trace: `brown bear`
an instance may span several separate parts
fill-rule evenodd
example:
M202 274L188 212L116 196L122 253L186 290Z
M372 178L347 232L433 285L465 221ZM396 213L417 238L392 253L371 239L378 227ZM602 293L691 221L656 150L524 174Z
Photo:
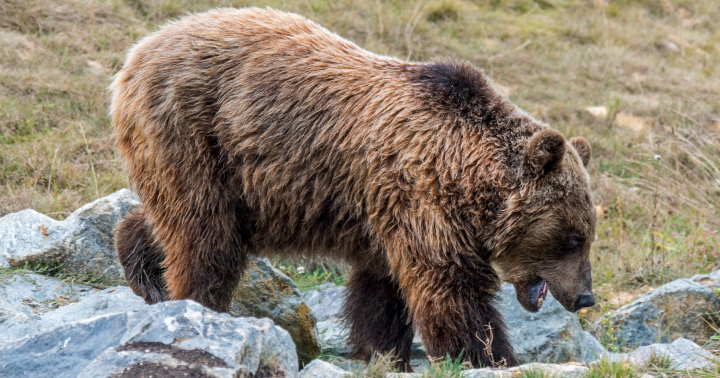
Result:
M302 17L270 9L220 9L167 24L134 46L112 85L111 111L117 147L132 187L142 199L143 209L130 215L119 227L116 246L129 286L148 302L189 298L217 311L227 311L231 293L245 268L248 255L304 256L345 260L351 267L345 313L350 333L349 339L359 356L395 352L399 366L407 369L413 332L419 333L430 357L462 356L474 365L517 364L500 315L492 303L501 282L492 264L499 266L505 280L515 285L519 302L529 311L538 311L548 289L569 312L594 304L588 255L595 236L595 217L586 169L591 148L583 138L567 139L504 99L484 73L468 63L453 59L419 63L373 54Z

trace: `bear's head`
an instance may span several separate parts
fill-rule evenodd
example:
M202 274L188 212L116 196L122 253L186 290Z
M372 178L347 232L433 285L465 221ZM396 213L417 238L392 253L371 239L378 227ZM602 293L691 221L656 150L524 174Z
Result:
M515 286L518 300L527 311L535 312L539 310L548 291L570 312L594 305L595 301L592 288L590 249L595 237L596 212L591 200L589 178L585 166L589 163L591 148L584 138L573 138L568 142L560 132L550 129L544 129L533 134L526 146L522 160L521 185L517 193L506 200L506 211L504 215L505 239L504 248L494 257L503 272L503 278Z

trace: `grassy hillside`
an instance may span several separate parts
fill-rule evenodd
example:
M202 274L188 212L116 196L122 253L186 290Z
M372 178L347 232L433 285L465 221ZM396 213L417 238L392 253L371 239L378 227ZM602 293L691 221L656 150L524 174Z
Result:
M717 232L720 221L720 30L720 11L715 0L379 0L375 1L273 0L252 2L226 0L0 0L0 215L31 207L60 219L84 203L128 185L114 154L107 111L111 76L121 67L128 48L139 38L172 18L218 6L270 6L304 15L372 51L412 60L425 60L448 55L464 58L485 69L512 101L569 136L584 135L595 149L590 169L599 213L598 238L593 249L594 276L600 299L615 306L633 294L673 278L720 268L720 243ZM601 107L608 112L595 117L584 108Z

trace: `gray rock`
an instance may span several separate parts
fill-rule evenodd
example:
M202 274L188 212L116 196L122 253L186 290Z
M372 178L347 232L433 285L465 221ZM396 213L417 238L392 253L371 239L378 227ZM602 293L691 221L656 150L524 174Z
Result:
M305 293L304 299L316 317L318 322L329 320L338 317L341 313L347 293L347 289L343 286L337 286L332 283L319 285L319 286Z
M288 331L296 345L299 359L301 363L309 362L321 352L315 318L309 306L304 302L303 297L292 280L278 270L272 267L267 259L250 259L247 271L233 293L232 301L229 313L234 316L268 317L281 327Z
M575 365L543 364L539 363L531 363L508 369L491 369L487 368L467 370L463 372L463 376L467 378L512 378L521 376L523 372L536 372L537 374L529 376L547 376L561 378L575 378L584 377L590 371L587 367Z
M427 358L427 353L425 348L419 335L415 334L412 342L411 351L411 359L423 359Z
M340 318L335 317L317 323L318 333L321 346L323 351L333 354L333 355L346 357L351 356L351 349L347 343L348 331ZM414 359L422 359L427 358L425 349L420 338L416 335L413 339L411 357Z
M36 262L35 257L42 256L49 260L56 260L62 253L53 248L62 239L66 232L63 223L30 209L6 215L0 219L0 268L15 267L22 267L26 262L31 263Z
M348 356L351 354L351 350L347 344L348 333L342 322L339 318L333 318L331 319L322 321L317 324L320 343L323 351L339 356Z
M343 305L344 305L347 293L347 289L343 286L337 286L332 283L326 283L318 286L312 290L305 293L304 297L306 302L310 307L318 320L317 325L320 343L323 350L338 356L349 356L351 351L347 344L347 332L340 318Z
M122 190L97 200L82 207L60 222L29 209L0 218L0 266L20 267L44 264L53 267L62 267L64 271L80 274L89 274L109 280L123 281L123 272L114 249L114 230L122 219L140 204L138 197L127 189Z
M422 372L426 370L430 367L430 363L426 356L425 358L415 358L411 359L410 364L410 365L415 372Z
M655 344L641 347L626 355L629 361L641 368L647 367L653 358L668 358L673 369L682 371L702 369L708 369L717 366L715 362L716 358L708 351L689 340L683 338L679 338L670 344Z
M209 310L194 302L185 300L166 302L146 307L136 312L116 313L70 323L17 340L0 341L0 371L10 376L37 377L108 377L124 373L127 377L163 373L200 373L220 377L251 376L261 374L282 374L286 377L296 377L298 364L295 348L288 333L266 319L236 318Z
M580 361L587 362L594 361L605 356L611 355L612 353L607 351L607 349L594 337L588 332L582 332L581 337L581 342L582 348Z
M720 308L720 300L715 290L720 287L720 270L707 275L698 275L688 279L678 279L656 289L633 302L610 313L608 319L611 328L616 330L615 335L621 344L631 348L648 345L657 342L667 343L682 337L701 344L705 343L715 332L710 324L718 324L718 317L714 309ZM589 329L597 338L602 338L607 331L602 319L598 319Z
M349 358L333 355L327 355L326 354L327 358L326 362L330 363L344 371L355 372L363 371L367 366L365 362L360 360Z
M84 285L76 285L44 276L22 271L10 275L0 276L0 340L9 338L10 333L9 328L19 325L28 325L48 312L75 302L96 290Z
M299 376L301 378L342 378L346 376L352 376L352 373L344 370L330 363L321 360L315 359L308 364L300 371Z
M0 343L18 339L28 335L44 332L79 321L131 311L147 311L151 307L138 297L127 287L116 287L98 291L82 286L72 288L58 280L34 274L20 274L4 278L0 283L0 313L13 315L0 322ZM187 363L172 357L177 351L160 346L168 353L157 353L151 358L144 352L133 350L105 352L94 364L102 366L108 365L128 367L142 361L158 363L181 372L192 372ZM58 296L62 299L66 297L78 302L40 312L33 303L43 303ZM94 366L89 372L95 371Z
M338 356L349 356L351 351L347 344L347 330L345 329L340 317L347 293L347 289L343 286L337 286L333 283L327 283L318 286L304 294L305 301L311 309L318 321L317 325L320 343L323 349ZM415 335L412 346L412 358L417 359L423 359L427 357L425 349L419 336Z
M117 257L114 246L115 229L126 216L140 205L139 196L126 189L122 189L112 194L85 205L74 212L63 222L68 230L61 244L67 253L64 263L63 269L75 273L85 273L117 281L124 281L124 272Z
M0 266L21 267L27 265L45 264L71 273L97 276L111 282L124 283L124 274L114 248L115 229L122 219L140 204L138 197L126 188L86 205L74 212L65 221L59 222L31 210L23 211L0 218ZM274 268L265 260L251 259L248 272L235 290L230 313L235 316L268 317L291 333L302 361L308 362L320 352L314 316L295 285L289 278ZM7 318L10 314L0 315Z
M591 350L598 352L597 344L592 342L590 346L586 347L587 335L583 336L583 330L576 315L567 311L549 294L538 314L525 311L517 300L514 287L509 284L503 284L497 299L497 307L504 319L519 363L541 362L546 363L560 363L565 362L594 360Z
M44 331L73 322L88 319L102 315L132 311L139 311L149 307L141 298L137 296L127 287L120 286L96 292L89 293L77 302L42 313L33 317L27 321L10 320L0 323L0 341L5 341L22 338L27 335Z

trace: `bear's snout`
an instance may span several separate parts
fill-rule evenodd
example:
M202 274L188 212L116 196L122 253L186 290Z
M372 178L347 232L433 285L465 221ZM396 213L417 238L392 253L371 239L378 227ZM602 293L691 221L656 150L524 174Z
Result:
M590 293L588 294L583 294L577 297L575 303L575 311L577 311L582 308L591 307L595 305L595 299L594 294Z

